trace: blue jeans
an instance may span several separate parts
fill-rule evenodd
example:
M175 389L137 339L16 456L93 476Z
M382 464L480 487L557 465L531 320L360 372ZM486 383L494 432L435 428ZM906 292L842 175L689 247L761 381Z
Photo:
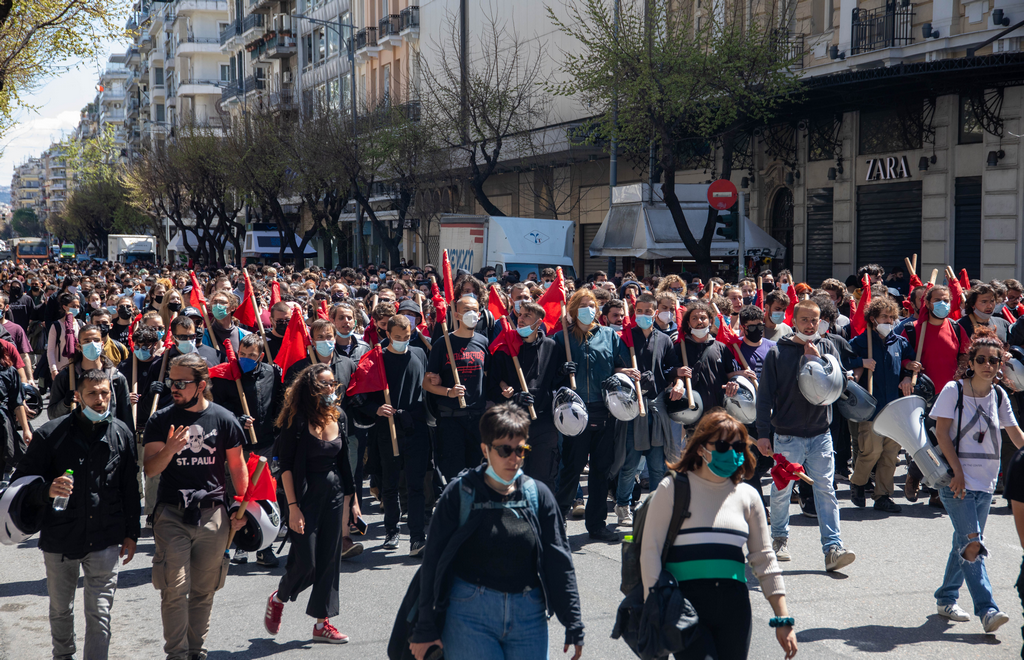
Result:
M623 465L619 474L616 492L616 506L627 506L631 503L635 482L635 478L641 458L646 456L649 475L650 491L654 491L666 472L665 460L663 447L652 447L648 450L638 451L634 448L633 431L633 423L628 423L626 442L626 453Z
M813 437L801 437L777 434L774 439L774 451L782 455L791 462L801 463L807 473L814 481L813 491L823 551L826 555L832 546L841 547L839 509L833 485L834 467L833 447L830 432ZM773 538L789 538L789 526L790 496L794 481L789 483L781 492L773 485L771 491L771 532Z
M975 616L982 616L991 610L998 609L993 598L992 588L985 568L984 557L988 552L984 548L972 563L962 556L964 550L972 541L983 542L982 538L993 495L987 492L967 490L963 499L956 498L948 486L940 490L939 495L954 529L951 551L947 563L942 585L934 594L938 605L943 606L956 603L959 595L959 588L966 581L974 606ZM978 534L974 539L969 538L969 534Z
M546 660L548 656L548 626L542 589L536 588L524 593L513 594L496 591L455 578L449 594L449 601L442 638L446 660Z

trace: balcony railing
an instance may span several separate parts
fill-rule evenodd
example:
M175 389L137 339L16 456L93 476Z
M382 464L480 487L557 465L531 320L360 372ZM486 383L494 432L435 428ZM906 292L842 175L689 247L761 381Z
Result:
M906 46L913 43L913 5L897 5L903 0L887 0L886 6L870 10L862 9L853 9L853 16L851 54L857 54L885 48Z
M385 16L379 21L378 28L378 32L379 38L384 39L391 36L398 36L401 29L401 20L399 14L390 14L389 16Z
M793 61L793 68L799 69L803 67L803 56L805 52L804 39L804 35L800 34L792 33L786 30L780 29L774 32L776 54L781 61Z
M266 83L264 78L258 78L254 76L247 76L244 81L244 92L247 93L254 91L265 89Z
M222 88L222 94L221 99L223 103L229 100L238 96L240 92L239 88L236 83L232 83Z
M356 50L358 51L370 47L377 47L376 27L367 27L358 31L355 36Z
M234 37L241 34L241 24L237 21L230 23L221 31L219 40L221 47L225 45Z
M400 11L400 31L404 31L412 29L418 30L420 26L420 9L418 5L412 5Z
M242 26L242 33L245 33L251 30L264 27L265 19L265 14L249 14L243 19Z

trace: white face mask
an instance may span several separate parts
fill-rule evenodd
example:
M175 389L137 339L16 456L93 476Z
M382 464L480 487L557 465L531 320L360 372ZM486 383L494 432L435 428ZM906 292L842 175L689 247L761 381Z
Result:
M807 343L819 338L818 331L811 335L806 335L795 330L794 335L795 336L805 343Z
M622 330L622 325L609 324L609 328L616 332L621 332Z
M462 321L463 324L470 328L475 328L477 324L480 319L480 315L474 311L469 311L463 314Z
M658 313L658 318L661 323L666 324L670 323L674 319L675 315L672 311L663 311Z
M893 324L879 324L875 327L879 333L883 338L888 336L891 332L893 328Z
M701 339L707 336L710 331L710 327L703 328L695 328L691 329L691 332L695 338Z
M827 334L829 330L829 323L823 320L818 323L818 334L823 335Z

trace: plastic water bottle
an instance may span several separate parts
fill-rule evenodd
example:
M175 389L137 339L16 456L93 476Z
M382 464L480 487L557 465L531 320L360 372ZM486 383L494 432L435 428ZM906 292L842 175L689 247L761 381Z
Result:
M280 473L280 468L279 461L278 457L274 456L271 460L269 466L271 474L277 477Z
M54 499L53 508L56 511L65 511L69 498L68 496L62 496ZM71 480L73 486L73 470L69 469L64 474L64 476Z

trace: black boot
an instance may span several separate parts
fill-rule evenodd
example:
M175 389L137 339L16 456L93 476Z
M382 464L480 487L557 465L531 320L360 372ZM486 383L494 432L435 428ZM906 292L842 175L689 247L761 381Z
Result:
M854 505L860 508L866 507L865 487L851 484L851 500Z

